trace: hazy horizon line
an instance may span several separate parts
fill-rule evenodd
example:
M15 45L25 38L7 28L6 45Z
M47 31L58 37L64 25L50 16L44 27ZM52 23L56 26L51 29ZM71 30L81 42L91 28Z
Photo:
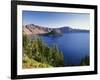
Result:
M28 24L24 24L21 26L31 25L35 25L40 27L51 28L55 28L68 27L73 29L80 29L89 30L91 29L88 29L80 27L81 28L77 27L75 28L75 26L72 26L68 25L62 26L52 27L40 25L32 23Z

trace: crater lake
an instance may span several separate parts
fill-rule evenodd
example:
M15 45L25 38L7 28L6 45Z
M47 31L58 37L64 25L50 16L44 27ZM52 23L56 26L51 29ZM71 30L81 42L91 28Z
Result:
M81 61L85 56L89 56L90 51L90 47L89 44L90 46L89 37L89 32L72 32L68 33L65 33L61 36L56 36L58 37L52 36L42 36L43 41L49 45L50 46L54 44L56 44L62 53L63 53L64 57L64 65L79 65Z

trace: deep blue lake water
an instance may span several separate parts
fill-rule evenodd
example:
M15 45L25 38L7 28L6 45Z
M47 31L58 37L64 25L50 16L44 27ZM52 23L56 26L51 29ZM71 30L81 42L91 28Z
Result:
M74 33L64 33L63 36L57 37L43 36L42 36L44 43L45 41L48 45L57 44L58 48L63 52L64 58L64 62L65 66L67 64L73 64L77 65L80 64L81 59L86 56L89 56L89 52L90 54L89 49L90 49L89 42L89 32L76 32L78 33L74 32L76 33L72 32Z

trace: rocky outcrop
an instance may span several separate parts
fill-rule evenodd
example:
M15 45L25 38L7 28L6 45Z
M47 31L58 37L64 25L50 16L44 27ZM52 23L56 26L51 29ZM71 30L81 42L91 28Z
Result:
M41 34L48 33L48 30L47 30L43 27L37 25L31 24L29 25L25 25L23 28L23 32L28 35L37 34Z

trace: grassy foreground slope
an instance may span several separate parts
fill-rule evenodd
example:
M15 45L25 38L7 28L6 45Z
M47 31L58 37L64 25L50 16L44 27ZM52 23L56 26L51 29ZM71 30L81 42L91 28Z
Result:
M31 59L26 55L24 55L23 60L23 65L22 66L25 70L25 68L29 68L30 69L34 67L35 68L40 68L53 67L50 65L41 63L36 61L37 60Z
M21 66L25 69L26 68L40 68L44 67L42 68L49 67L59 67L64 65L63 62L64 62L63 59L63 55L61 51L60 52L58 48L56 44L55 46L55 44L50 47L45 43L44 43L40 37L36 36L32 37L34 38L30 40L27 35L23 34L23 58L22 65L24 66Z

